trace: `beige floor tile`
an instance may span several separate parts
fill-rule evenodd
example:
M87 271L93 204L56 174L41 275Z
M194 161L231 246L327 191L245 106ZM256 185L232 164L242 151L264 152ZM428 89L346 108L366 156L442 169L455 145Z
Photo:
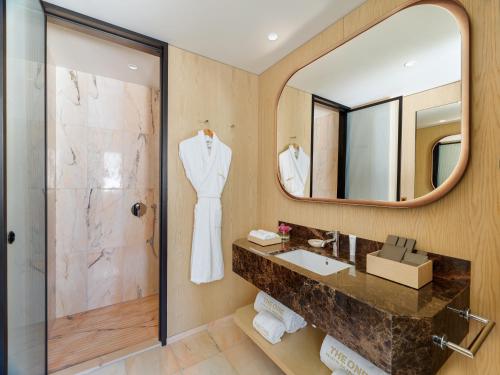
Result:
M224 356L220 353L195 365L186 369L181 370L183 375L238 375L235 370Z
M224 319L208 324L208 331L213 340L215 341L221 351L226 350L237 345L248 338L244 333L234 322L232 318L228 319Z
M223 352L223 354L234 368L236 369L239 375L280 375L284 374L264 353L261 349L250 340L246 340L238 345Z
M171 345L161 348L161 375L176 375L180 373L180 366L173 352Z
M127 375L152 375L161 374L160 366L162 353L161 349L157 347L132 356L125 359L124 361Z
M195 364L211 357L220 352L215 343L209 335L207 331L204 331L197 334L190 336L172 344L171 345L172 350L182 369L195 365Z
M127 373L125 367L124 361L120 361L110 365L108 365L92 372L91 374L94 375L127 375Z

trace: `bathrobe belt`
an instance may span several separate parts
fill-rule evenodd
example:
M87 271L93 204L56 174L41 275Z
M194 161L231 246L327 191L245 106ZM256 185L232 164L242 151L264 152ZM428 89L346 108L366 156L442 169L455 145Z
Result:
M221 197L221 195L211 194L199 194L197 195L198 199L220 199Z

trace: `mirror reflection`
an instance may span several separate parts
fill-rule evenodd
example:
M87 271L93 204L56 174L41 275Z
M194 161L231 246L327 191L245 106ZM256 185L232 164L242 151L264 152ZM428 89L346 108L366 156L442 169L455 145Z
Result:
M416 135L415 180L415 191L417 196L423 196L442 184L449 176L458 162L461 144L461 125L460 121L461 113L461 103L457 102L441 106L418 111L416 117Z
M277 150L280 181L284 189L291 195L304 198L396 201L410 200L427 194L446 181L458 163L461 147L461 40L459 28L453 15L443 8L435 5L425 4L408 8L394 15L295 73L284 87L277 107Z

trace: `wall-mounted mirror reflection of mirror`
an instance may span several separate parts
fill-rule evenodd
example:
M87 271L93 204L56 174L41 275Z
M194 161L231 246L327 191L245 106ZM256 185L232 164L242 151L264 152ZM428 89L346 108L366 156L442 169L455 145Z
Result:
M409 6L296 72L285 85L278 103L277 114L277 157L280 182L284 190L293 197L323 200L346 200L358 202L389 202L408 201L427 195L447 181L452 172L459 164L460 152L467 152L468 139L462 139L464 110L462 103L467 96L463 91L464 83L463 55L464 27L446 7L429 4Z
M417 112L416 117L416 143L415 147L416 151L415 160L415 196L423 196L438 187L448 178L458 162L461 145L461 102L456 102L445 105L426 109Z

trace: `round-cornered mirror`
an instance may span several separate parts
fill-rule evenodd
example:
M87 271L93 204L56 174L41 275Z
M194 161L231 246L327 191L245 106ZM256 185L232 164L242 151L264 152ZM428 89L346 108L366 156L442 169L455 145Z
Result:
M399 207L409 207L423 205L441 198L457 184L466 169L469 149L469 27L467 15L461 6L452 1L419 1L382 20L294 73L284 85L277 107L277 173L282 190L293 199L353 204Z

